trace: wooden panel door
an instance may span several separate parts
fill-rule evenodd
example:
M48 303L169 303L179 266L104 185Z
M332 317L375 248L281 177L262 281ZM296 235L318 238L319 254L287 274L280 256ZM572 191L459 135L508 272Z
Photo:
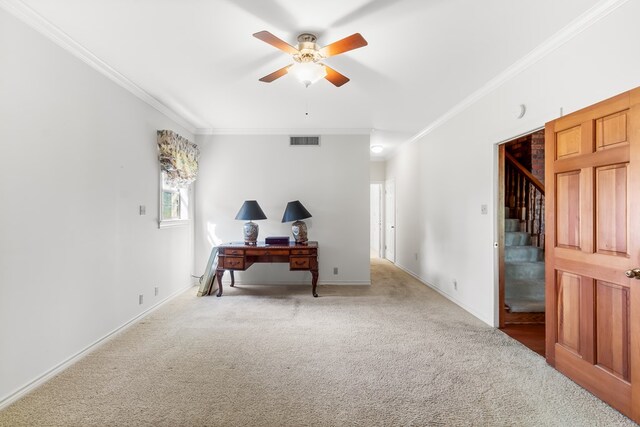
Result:
M628 277L629 271L640 267L640 88L638 88L546 124L546 172L547 194L546 220L547 228L546 253L546 355L548 363L635 421L640 423L640 277Z

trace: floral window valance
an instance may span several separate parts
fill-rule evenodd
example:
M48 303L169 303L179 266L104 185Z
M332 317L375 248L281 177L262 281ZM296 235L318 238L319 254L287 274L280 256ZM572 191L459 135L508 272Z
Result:
M196 180L198 171L198 160L200 153L198 147L185 138L170 130L157 130L157 140L159 151L159 159L161 168L166 174L167 183L176 187L185 187Z

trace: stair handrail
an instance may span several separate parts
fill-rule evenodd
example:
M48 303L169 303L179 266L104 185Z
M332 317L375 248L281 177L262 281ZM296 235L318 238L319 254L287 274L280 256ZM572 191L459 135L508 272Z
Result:
M527 178L531 183L533 185L544 195L545 193L545 187L543 183L538 179L520 163L515 159L512 155L505 151L505 159L507 160Z

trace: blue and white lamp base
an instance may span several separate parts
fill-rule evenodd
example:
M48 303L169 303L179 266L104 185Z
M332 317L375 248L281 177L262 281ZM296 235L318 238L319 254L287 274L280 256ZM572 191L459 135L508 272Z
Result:
M259 227L257 223L250 222L244 224L243 228L244 234L244 243L247 245L256 245L259 231Z

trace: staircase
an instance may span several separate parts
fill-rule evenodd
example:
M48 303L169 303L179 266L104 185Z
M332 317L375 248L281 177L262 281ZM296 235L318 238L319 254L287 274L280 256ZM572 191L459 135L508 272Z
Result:
M544 185L516 160L509 153L505 153L505 232L504 285L505 323L544 323L545 306L544 224Z
M506 215L505 224L505 304L508 308L508 313L545 313L545 273L544 254L542 249L531 245L531 233L521 231L523 221L517 218L511 218L511 209L507 207L505 211Z

